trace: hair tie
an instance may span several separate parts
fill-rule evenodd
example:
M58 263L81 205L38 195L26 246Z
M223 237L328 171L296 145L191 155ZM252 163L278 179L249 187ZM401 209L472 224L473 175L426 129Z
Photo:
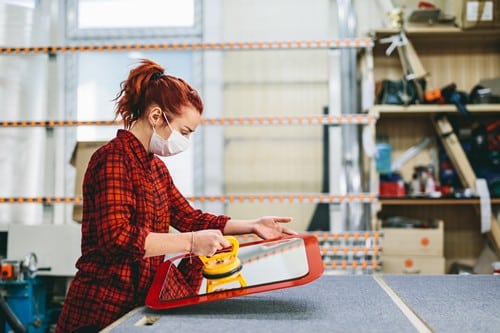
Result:
M138 118L140 113L140 112L138 108L134 108L132 112L132 114L134 118Z
M150 81L155 81L159 78L165 74L162 72L155 72L151 77Z

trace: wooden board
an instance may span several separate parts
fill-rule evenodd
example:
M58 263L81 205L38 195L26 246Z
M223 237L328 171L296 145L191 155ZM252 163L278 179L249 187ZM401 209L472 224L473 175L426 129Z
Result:
M446 115L439 115L433 118L433 124L450 159L454 167L458 174L463 186L466 188L470 188L475 194L476 190L476 177L474 172L462 147L458 138L454 132L452 127Z
M464 187L470 188L476 193L476 176L464 151L457 137L453 131L452 127L445 115L441 115L434 117L433 121L437 132L454 167L461 180ZM491 229L488 234L493 243L497 254L500 254L500 227L493 213L491 219Z

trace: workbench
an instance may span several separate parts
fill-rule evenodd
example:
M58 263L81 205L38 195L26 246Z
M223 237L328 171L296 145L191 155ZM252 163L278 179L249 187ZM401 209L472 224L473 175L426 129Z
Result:
M135 309L105 329L106 332L228 332L248 333L265 332L385 332L482 332L500 332L500 275L377 275L323 275L318 279L306 285L184 307L158 311L142 307Z

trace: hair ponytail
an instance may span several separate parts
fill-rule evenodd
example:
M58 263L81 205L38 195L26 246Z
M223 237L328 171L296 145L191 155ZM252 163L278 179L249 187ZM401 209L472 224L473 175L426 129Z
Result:
M181 106L190 105L194 106L201 114L203 110L203 104L197 92L188 84L184 80L168 75L164 74L164 68L158 64L148 59L142 59L139 66L131 70L127 79L120 84L120 90L115 98L116 104L115 116L123 119L125 128L129 129L133 123L141 117L150 105L156 104L166 112L167 117L172 118L173 115L179 115L181 112Z

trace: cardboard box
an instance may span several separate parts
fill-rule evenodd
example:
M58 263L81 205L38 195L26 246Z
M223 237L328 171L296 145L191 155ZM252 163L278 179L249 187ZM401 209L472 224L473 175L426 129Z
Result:
M70 164L74 166L76 170L75 179L75 197L82 197L82 191L83 179L90 159L92 155L96 150L107 142L103 141L80 141L82 142L77 142L74 149L71 157ZM73 219L78 222L82 221L82 203L74 203L73 210Z
M462 29L489 29L500 26L500 16L499 14L500 0L464 0L462 7Z
M426 275L441 274L445 274L445 258L442 256L421 256L415 255L409 256L387 255L381 255L382 269L382 273L393 274L422 274Z
M443 256L444 252L444 225L443 221L438 221L437 228L382 228L383 236L380 241L381 243L382 251L384 255L412 255Z

